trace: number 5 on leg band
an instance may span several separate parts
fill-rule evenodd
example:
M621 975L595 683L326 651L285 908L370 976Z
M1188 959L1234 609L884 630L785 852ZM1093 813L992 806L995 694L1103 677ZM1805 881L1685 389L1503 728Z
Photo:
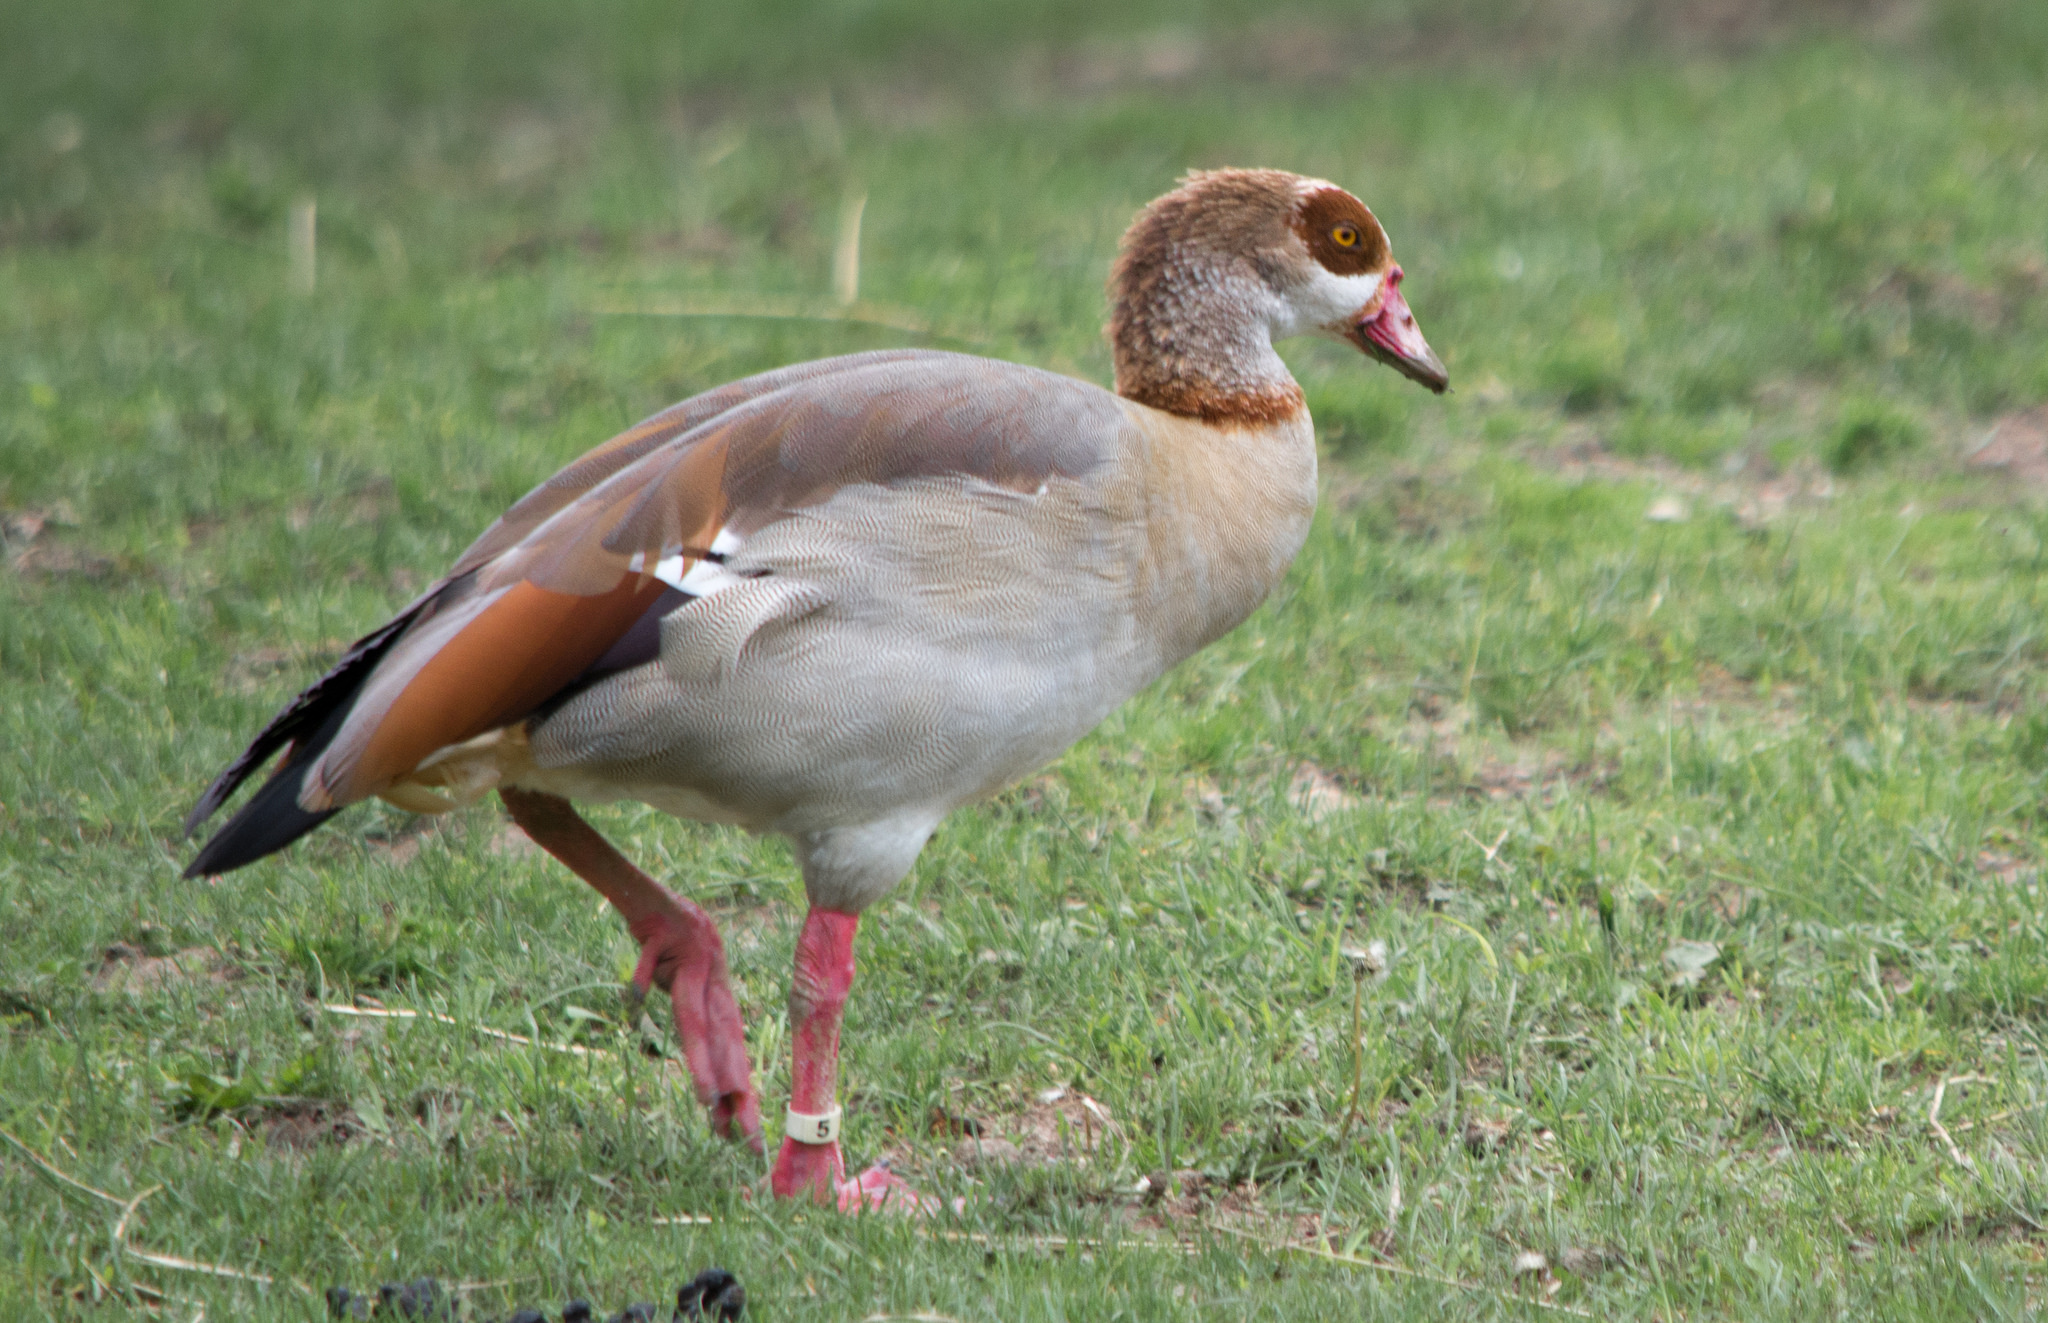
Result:
M786 1114L785 1133L787 1138L799 1143L811 1145L824 1145L834 1143L840 1136L842 1108L835 1105L830 1111L822 1114L808 1114L789 1109Z

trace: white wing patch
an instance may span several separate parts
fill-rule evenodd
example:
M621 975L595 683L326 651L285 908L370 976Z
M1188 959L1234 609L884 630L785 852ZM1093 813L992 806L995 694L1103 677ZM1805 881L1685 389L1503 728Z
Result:
M746 582L744 577L731 573L721 561L707 558L688 563L680 551L659 558L651 571L654 577L694 597L703 597ZM722 528L715 536L709 549L717 558L729 557L743 545L743 540ZM627 565L631 572L645 572L645 553L635 553Z
M747 581L732 574L721 564L708 560L697 561L685 571L683 558L679 555L672 555L658 562L653 576L693 596L704 597Z

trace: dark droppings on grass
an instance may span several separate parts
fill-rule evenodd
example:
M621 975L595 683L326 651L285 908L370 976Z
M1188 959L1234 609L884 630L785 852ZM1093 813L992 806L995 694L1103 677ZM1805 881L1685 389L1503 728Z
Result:
M447 1297L438 1281L430 1276L403 1283L385 1283L379 1287L377 1315L395 1318L429 1320L453 1320L456 1305Z
M723 1269L711 1268L703 1271L677 1290L675 1318L680 1321L703 1319L708 1323L735 1323L745 1312L747 1293L734 1274Z

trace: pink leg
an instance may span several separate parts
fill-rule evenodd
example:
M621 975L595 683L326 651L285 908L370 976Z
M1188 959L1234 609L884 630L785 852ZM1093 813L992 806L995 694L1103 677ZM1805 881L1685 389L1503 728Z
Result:
M796 949L790 996L790 1018L793 1042L791 1111L819 1117L830 1113L835 1105L841 1019L854 974L853 943L858 915L814 908L808 912ZM886 1207L914 1211L933 1211L932 1201L919 1196L903 1181L878 1164L848 1181L837 1139L813 1145L786 1135L771 1174L771 1187L776 1197L789 1198L808 1193L817 1202L834 1202L842 1212Z
M742 1024L731 992L723 946L712 919L700 907L671 893L621 855L559 797L501 787L500 794L514 821L538 844L601 893L622 914L641 951L632 984L643 995L654 984L669 992L677 1032L698 1097L710 1110L714 1131L725 1138L743 1138L757 1152L765 1152L758 1096L753 1089Z

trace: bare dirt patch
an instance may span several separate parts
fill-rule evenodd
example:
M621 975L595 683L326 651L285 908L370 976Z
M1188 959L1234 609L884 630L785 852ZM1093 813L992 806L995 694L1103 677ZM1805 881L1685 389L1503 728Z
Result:
M1576 786L1597 791L1604 788L1619 770L1614 765L1597 761L1575 761L1556 750L1518 750L1512 759L1484 759L1474 769L1470 789L1476 794L1497 802L1523 799L1533 796L1546 803L1565 786Z
M513 860L537 857L543 853L540 847L517 825L507 821L498 825L485 844L486 853L495 858Z
M1866 311L1885 312L1907 320L1920 315L1932 315L1967 323L1987 331L1997 330L2018 314L2017 304L2008 299L2007 291L1971 282L1954 273L1913 266L1903 266L1894 269L1868 290L1862 301Z
M1655 491L1642 512L1647 522L1680 522L1706 511L1724 511L1746 529L1772 526L1789 514L1824 506L1838 494L1837 479L1816 461L1806 457L1782 468L1760 453L1741 451L1731 454L1716 473L1689 468L1657 456L1632 457L1613 453L1590 427L1568 427L1560 444L1531 447L1524 455L1531 464L1572 481L1643 485ZM2048 404L1999 416L1987 429L1970 434L1957 419L1936 428L1945 441L1933 450L1943 465L1957 462L1967 472L2009 479L2002 489L2033 500L2048 492ZM1819 427L1825 409L1808 401L1794 401L1792 409Z
M1474 716L1468 704L1445 703L1428 694L1419 694L1396 738L1406 746L1442 759L1447 776L1461 779L1465 794L1500 802L1535 797L1546 803L1567 786L1598 792L1604 789L1619 772L1619 763L1611 757L1573 757L1560 750L1517 741L1505 745L1473 732ZM1603 729L1603 742L1613 743L1613 731Z
M427 836L440 836L442 825L437 817L418 815L405 821L393 830L366 834L364 839L369 851L394 868L408 865L418 856Z
M1514 64L1594 49L1734 53L1819 29L1831 29L1884 40L1908 40L1923 27L1925 0L1689 0L1647 6L1636 0L1564 0L1523 8L1511 19L1494 6L1417 6L1410 16L1388 14L1369 24L1334 21L1334 17L1281 19L1218 35L1170 26L1122 38L1100 39L1076 46L1026 48L1008 70L1011 95L1030 100L1050 95L1101 96L1143 88L1180 85L1205 77L1293 84L1371 76L1392 62L1406 68Z
M89 985L97 992L123 992L136 997L194 983L226 984L241 976L238 968L217 947L193 946L162 956L151 956L141 948L119 941L108 948Z
M1178 1236L1192 1223L1207 1229L1224 1229L1263 1243L1326 1247L1329 1240L1320 1214L1281 1214L1264 1204L1259 1185L1249 1181L1232 1185L1190 1168L1170 1173L1156 1172L1140 1180L1136 1189L1133 1225L1144 1230Z
M1531 451L1529 461L1569 480L1648 485L1657 491L1642 513L1648 522L1681 522L1703 509L1724 510L1745 528L1758 529L1773 524L1789 512L1826 503L1837 494L1833 477L1810 459L1782 469L1760 455L1738 453L1730 457L1719 474L1710 474L1657 457L1631 457L1614 454L1592 431L1575 429L1565 444Z
M1981 443L1965 459L1966 466L1972 470L2002 474L2029 487L2048 487L2048 404L2024 412L2007 414L1996 421Z
M2033 881L2038 877L2039 866L2035 863L2003 849L1983 849L1976 854L1974 862L1978 873L2008 885Z
M961 1134L951 1153L955 1162L964 1167L1045 1166L1068 1161L1085 1162L1098 1152L1104 1140L1120 1133L1121 1128L1104 1105L1085 1094L1059 1086L1040 1091L1026 1111L1006 1117L946 1117L943 1124Z
M257 1125L271 1147L303 1152L323 1144L345 1144L367 1133L367 1127L347 1105L322 1100L296 1099L264 1107Z
M1310 821L1321 821L1335 814L1356 809L1364 803L1363 798L1349 790L1332 774L1313 764L1304 763L1297 768L1289 787L1289 798Z
M57 578L75 576L96 580L108 577L117 569L113 558L76 543L59 533L58 529L75 525L77 519L61 505L50 509L24 509L0 515L0 549L9 568L23 578Z

